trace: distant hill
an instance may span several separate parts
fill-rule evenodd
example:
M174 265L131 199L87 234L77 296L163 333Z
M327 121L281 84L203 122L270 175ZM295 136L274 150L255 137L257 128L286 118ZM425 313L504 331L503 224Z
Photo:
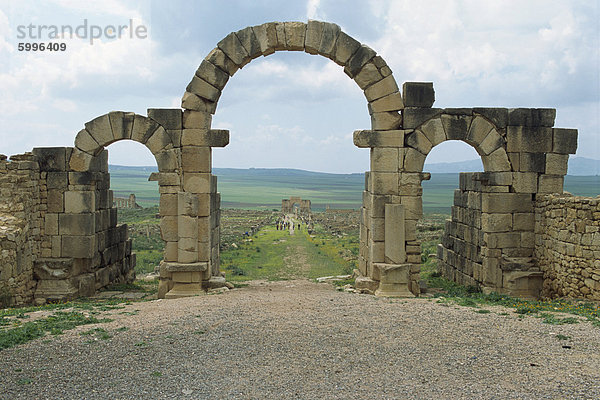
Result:
M480 159L473 160L444 163L426 163L423 171L435 173L449 173L472 172L476 172L483 171L483 166ZM600 175L600 160L598 160L582 157L574 157L570 156L568 167L568 175L581 176L591 176Z

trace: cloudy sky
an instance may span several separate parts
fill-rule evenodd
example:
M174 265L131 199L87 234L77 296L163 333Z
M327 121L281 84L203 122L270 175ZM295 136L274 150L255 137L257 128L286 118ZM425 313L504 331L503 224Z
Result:
M463 0L421 1L406 0L208 1L164 1L0 0L0 153L12 155L43 146L72 146L74 138L85 122L113 110L133 111L145 116L147 108L180 108L180 99L200 62L227 33L266 22L317 19L338 23L346 33L377 51L389 64L399 85L406 81L434 81L437 107L551 107L557 109L556 127L579 128L579 148L576 155L600 159L600 1L505 0L501 1ZM371 127L363 92L334 63L322 57L293 52L281 52L254 60L235 75L225 87L212 126L230 130L230 146L213 151L214 167L285 167L330 172L362 172L369 169L369 151L353 147L352 131ZM48 42L47 35L38 40L36 29L41 26L81 26L86 19L89 26L129 25L141 29L140 37L124 35L120 38L81 39L69 37L52 41L66 44L66 51L18 52L18 42ZM152 153L138 143L123 141L109 146L110 163L125 165L153 165ZM473 149L459 141L436 146L426 162L445 162L478 158ZM34 26L32 39L25 27Z

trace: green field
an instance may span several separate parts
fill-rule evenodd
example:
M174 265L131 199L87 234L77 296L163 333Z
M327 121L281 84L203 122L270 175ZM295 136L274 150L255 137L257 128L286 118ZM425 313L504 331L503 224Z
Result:
M212 172L218 177L218 189L222 197L222 206L226 208L269 209L279 209L283 198L298 196L304 199L311 199L313 210L323 210L328 206L332 208L360 208L364 186L364 174L329 174L287 169L216 169ZM149 167L125 167L111 166L111 188L115 193L115 197L126 197L131 193L135 193L139 204L145 207L158 204L158 182L148 182L147 178L153 170ZM458 186L458 174L433 173L430 181L423 181L423 204L425 212L434 212L449 213L453 198L453 192ZM592 197L600 194L600 176L566 176L565 181L565 190L573 194Z

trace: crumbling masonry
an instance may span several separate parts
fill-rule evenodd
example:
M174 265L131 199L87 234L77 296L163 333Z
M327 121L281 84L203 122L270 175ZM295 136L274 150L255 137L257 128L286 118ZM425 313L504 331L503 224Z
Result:
M487 290L527 297L566 295L600 299L600 212L598 200L550 195L562 193L569 155L576 152L577 130L554 128L555 109L464 108L454 109L433 108L434 92L432 83L404 83L401 91L383 58L330 23L311 21L261 24L228 34L202 61L182 97L182 109L148 109L148 117L125 112L111 112L86 123L75 139L74 148L40 148L0 163L2 208L0 289L16 304L88 295L111 282L132 280L134 260L126 226L118 225L110 191L105 147L118 140L133 140L144 144L154 155L160 172L152 176L159 183L161 226L165 249L160 268L159 298L171 298L193 295L226 282L219 269L219 219L220 201L216 177L211 174L211 149L228 145L229 131L211 129L211 120L228 79L253 59L283 50L308 52L332 59L365 92L372 129L354 132L354 144L370 150L371 167L365 178L361 224L358 287L370 289L380 296L418 296L421 249L415 234L417 221L422 217L422 181L430 176L422 171L427 154L435 146L447 140L461 140L474 147L482 159L485 173L462 174L438 256L442 274L460 283L481 286Z

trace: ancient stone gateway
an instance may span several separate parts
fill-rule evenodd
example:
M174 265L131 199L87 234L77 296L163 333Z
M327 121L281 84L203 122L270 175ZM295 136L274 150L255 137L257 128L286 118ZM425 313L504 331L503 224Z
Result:
M307 22L271 22L230 33L203 59L182 96L182 109L148 109L148 116L116 111L94 118L76 135L74 148L36 148L33 153L0 159L0 183L19 187L18 196L10 199L7 210L20 220L13 222L15 234L0 236L1 246L13 249L0 264L0 285L18 293L17 303L31 302L33 297L63 299L91 293L113 281L132 280L134 261L126 226L118 226L109 183L106 146L118 140L133 140L145 145L154 155L159 171L150 177L158 182L160 195L161 234L166 246L160 268L159 298L173 298L192 295L226 283L219 269L220 203L216 177L212 175L211 149L229 144L229 131L211 129L212 116L229 77L253 59L282 50L303 51L332 59L364 92L371 118L371 129L354 131L354 145L370 149L370 171L366 173L361 216L358 287L367 288L382 296L418 296L421 253L415 227L422 214L422 181L430 176L422 170L427 155L433 147L447 140L461 140L474 147L482 159L485 173L462 174L444 236L438 251L439 265L445 276L461 284L470 284L513 295L538 297L544 281L544 294L550 296L561 293L600 299L600 271L593 260L600 251L600 201L591 199L564 201L544 195L562 192L569 154L576 153L577 130L554 128L555 109L464 108L454 109L432 109L435 98L432 83L404 83L401 93L388 65L375 51L350 37L334 24L311 20ZM572 224L573 216L590 215L578 225L579 253L562 236L547 232L545 224L562 225ZM548 265L558 260L578 265L576 281L581 283L581 291L573 291L560 269ZM562 218L556 211L557 204L567 204L571 208ZM553 244L560 242L558 251L549 251ZM27 175L27 185L19 183Z
M282 199L282 203L281 210L282 213L290 213L294 212L294 206L297 205L299 206L299 212L302 213L310 214L311 210L311 200L304 200L299 197L291 197L288 199Z

